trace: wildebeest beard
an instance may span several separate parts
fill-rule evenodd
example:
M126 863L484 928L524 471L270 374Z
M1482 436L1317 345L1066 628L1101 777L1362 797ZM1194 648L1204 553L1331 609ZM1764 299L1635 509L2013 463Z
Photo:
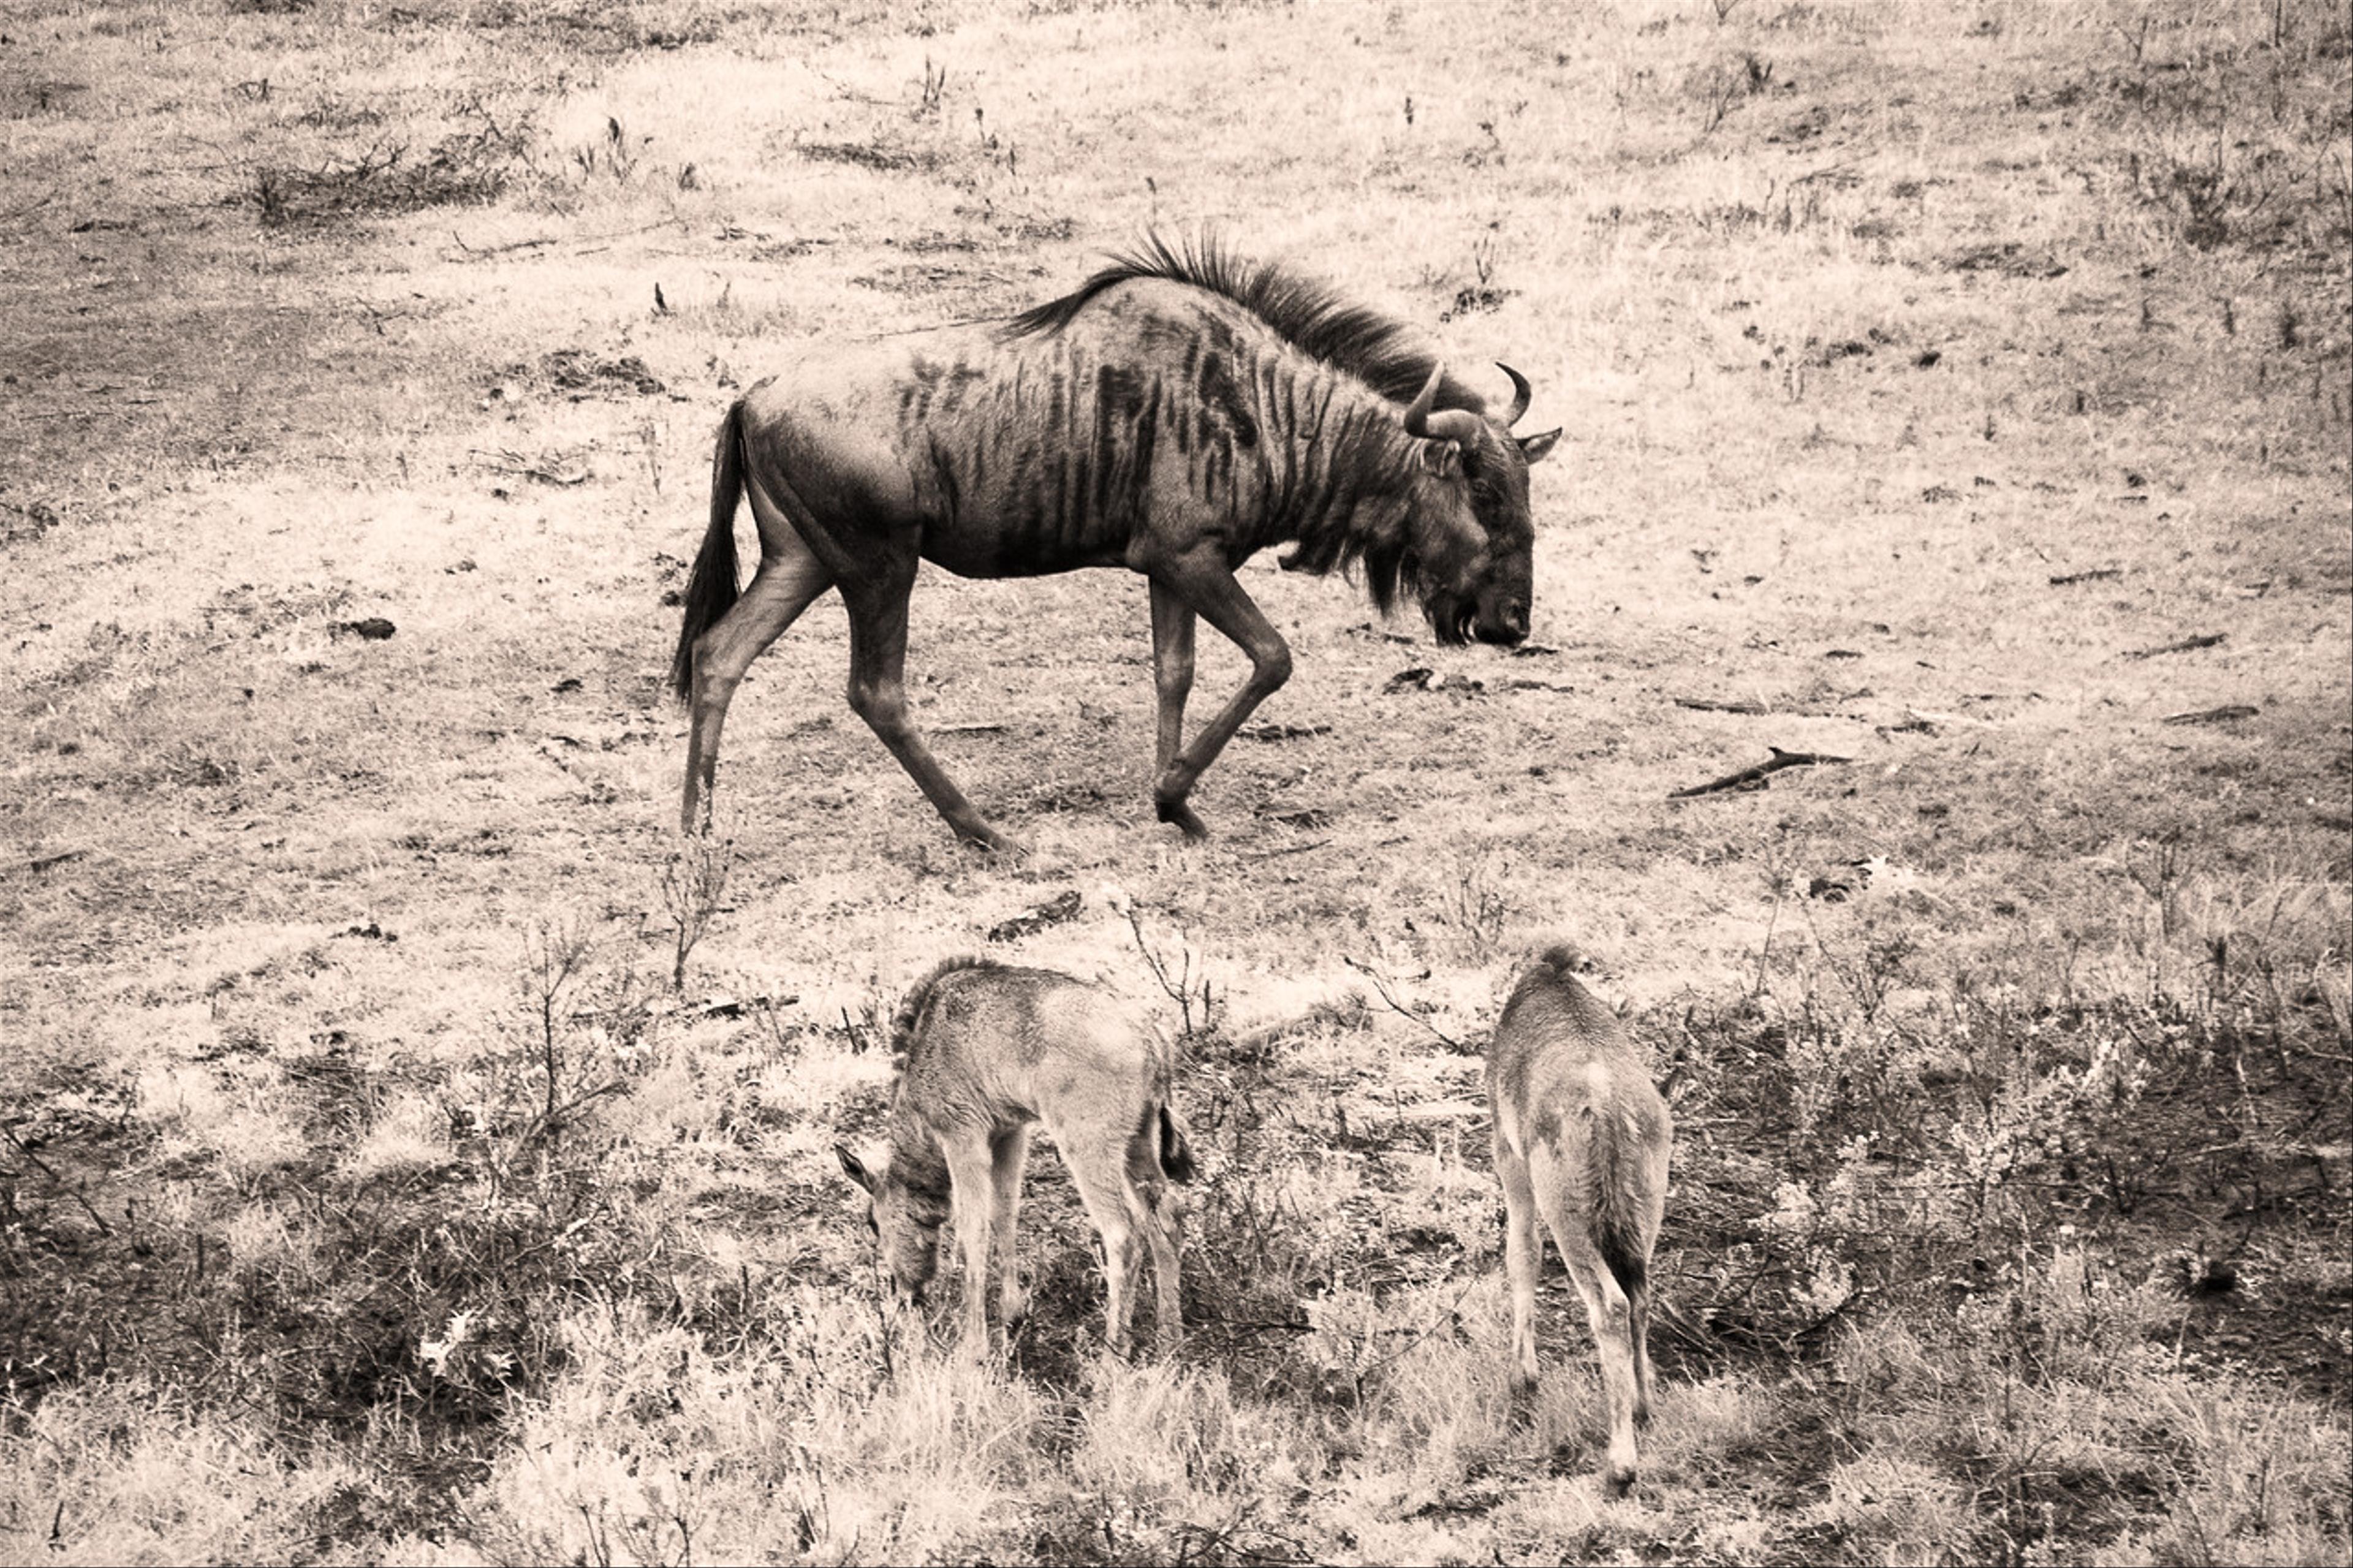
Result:
M1461 646L1472 640L1472 629L1477 610L1475 600L1447 590L1437 590L1425 594L1423 600L1424 612L1438 642L1451 646Z

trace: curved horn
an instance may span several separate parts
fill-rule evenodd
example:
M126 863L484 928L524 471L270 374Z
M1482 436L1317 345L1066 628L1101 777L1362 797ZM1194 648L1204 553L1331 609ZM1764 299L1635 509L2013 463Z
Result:
M1426 423L1443 376L1443 365L1434 364L1430 376L1419 394L1409 406L1403 417L1403 427L1408 434L1418 438L1432 438Z
M1498 368L1509 377L1514 388L1514 401L1508 413L1502 420L1504 427L1508 429L1516 424L1526 413L1532 401L1532 389L1524 376L1511 366L1501 362L1495 362Z
M1465 442L1472 439L1482 424L1478 417L1460 409L1432 410L1432 405L1444 374L1442 365L1434 364L1430 376L1405 413L1402 425L1409 435L1424 439Z

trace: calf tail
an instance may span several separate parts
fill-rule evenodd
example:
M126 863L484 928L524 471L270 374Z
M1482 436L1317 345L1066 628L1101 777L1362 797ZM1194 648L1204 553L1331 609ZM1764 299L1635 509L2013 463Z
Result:
M682 702L691 697L694 644L734 605L739 595L737 555L734 538L734 517L743 493L741 419L742 402L732 405L720 427L714 455L710 521L684 595L682 627L669 681L673 694Z
M1172 1108L1164 1102L1157 1109L1157 1152L1161 1170L1168 1179L1180 1184L1190 1184L1198 1174L1198 1167L1183 1126Z
M1620 1288L1630 1298L1639 1295L1646 1286L1650 1247L1645 1232L1645 1174L1637 1129L1623 1112L1588 1105L1583 1112L1588 1121L1586 1140L1593 1207L1589 1227L1595 1247Z

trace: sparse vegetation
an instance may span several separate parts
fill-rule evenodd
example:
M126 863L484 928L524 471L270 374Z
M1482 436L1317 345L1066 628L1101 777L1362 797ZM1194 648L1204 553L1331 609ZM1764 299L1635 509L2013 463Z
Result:
M226 1L206 19L142 0L94 0L9 22L0 621L0 1560L2075 1561L2343 1563L2352 1552L2353 1163L2353 568L2347 552L2353 41L2340 4L1627 7L1482 17L1420 6L786 5ZM841 700L842 618L821 604L760 665L730 719L731 843L672 837L682 742L659 691L717 411L809 336L848 340L1034 304L1152 215L1293 258L1440 337L1458 374L1520 367L1562 454L1536 472L1536 628L1522 656L1436 647L1338 583L1250 572L1298 670L1205 786L1226 837L1188 847L1155 825L1139 759L1153 705L1142 586L1117 574L918 587L913 698L960 778L1033 852L1005 865L966 858ZM1106 979L1162 1009L1201 1177L1186 1199L1186 1349L1110 1364L1084 1249L1032 1242L1029 1314L1005 1366L965 1365L920 1321L886 1317L833 1147L881 1124L898 995L939 957L976 949ZM1528 1430L1510 1424L1500 1234L1476 1054L1525 952L1567 938L1656 1066L1680 1129L1651 1341L1662 1384L1635 1496L1609 1501L1580 1312L1555 1270L1541 1302L1551 1380ZM1060 1162L1039 1159L1024 1233L1084 1233ZM1852 758L1683 799L1777 749ZM1204 636L1201 690L1229 689L1239 656Z

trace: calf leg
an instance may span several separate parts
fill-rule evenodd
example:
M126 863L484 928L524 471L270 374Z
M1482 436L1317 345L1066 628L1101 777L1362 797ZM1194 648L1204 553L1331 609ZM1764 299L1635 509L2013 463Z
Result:
M961 1336L962 1350L973 1357L985 1357L988 1348L987 1299L996 1195L993 1189L994 1159L987 1142L976 1135L954 1141L943 1149L950 1173L953 1219L965 1266Z
M1129 1191L1135 1200L1134 1212L1150 1254L1155 1283L1154 1320L1158 1348L1165 1352L1182 1342L1182 1329L1178 1261L1180 1229L1171 1184L1164 1173L1160 1154L1161 1106L1148 1106L1143 1129L1128 1140L1125 1153L1125 1173Z
M1152 1199L1147 1233L1151 1250L1155 1289L1155 1325L1158 1349L1164 1352L1176 1349L1183 1337L1179 1265L1178 1226L1172 1195L1164 1184Z
M1647 1349L1647 1330L1651 1291L1646 1279L1627 1289L1630 1322L1633 1368L1635 1386L1633 1419L1637 1426L1648 1426L1651 1414L1651 1369Z
M1029 1150L1030 1129L1026 1123L1000 1134L993 1141L994 1226L1001 1254L999 1282L999 1314L1008 1341L1027 1312L1027 1296L1021 1283L1017 1238L1018 1217Z
M1525 1418L1532 1413L1538 1375L1535 1330L1535 1304L1542 1256L1537 1211L1526 1162L1512 1152L1501 1135L1494 1139L1493 1163L1502 1186L1505 1206L1505 1266L1511 1302L1511 1402L1515 1416Z
M1127 1352L1132 1307L1132 1294L1139 1266L1135 1232L1143 1214L1141 1204L1125 1174L1119 1143L1104 1146L1066 1137L1058 1130L1055 1141L1062 1152L1083 1206L1102 1239L1106 1283L1106 1341L1112 1354L1124 1356Z
M1594 1244L1582 1217L1560 1200L1565 1194L1556 1191L1542 1192L1546 1219L1584 1305L1597 1348L1609 1412L1607 1485L1613 1494L1623 1495L1636 1479L1638 1459L1633 1428L1637 1387L1630 1302Z

